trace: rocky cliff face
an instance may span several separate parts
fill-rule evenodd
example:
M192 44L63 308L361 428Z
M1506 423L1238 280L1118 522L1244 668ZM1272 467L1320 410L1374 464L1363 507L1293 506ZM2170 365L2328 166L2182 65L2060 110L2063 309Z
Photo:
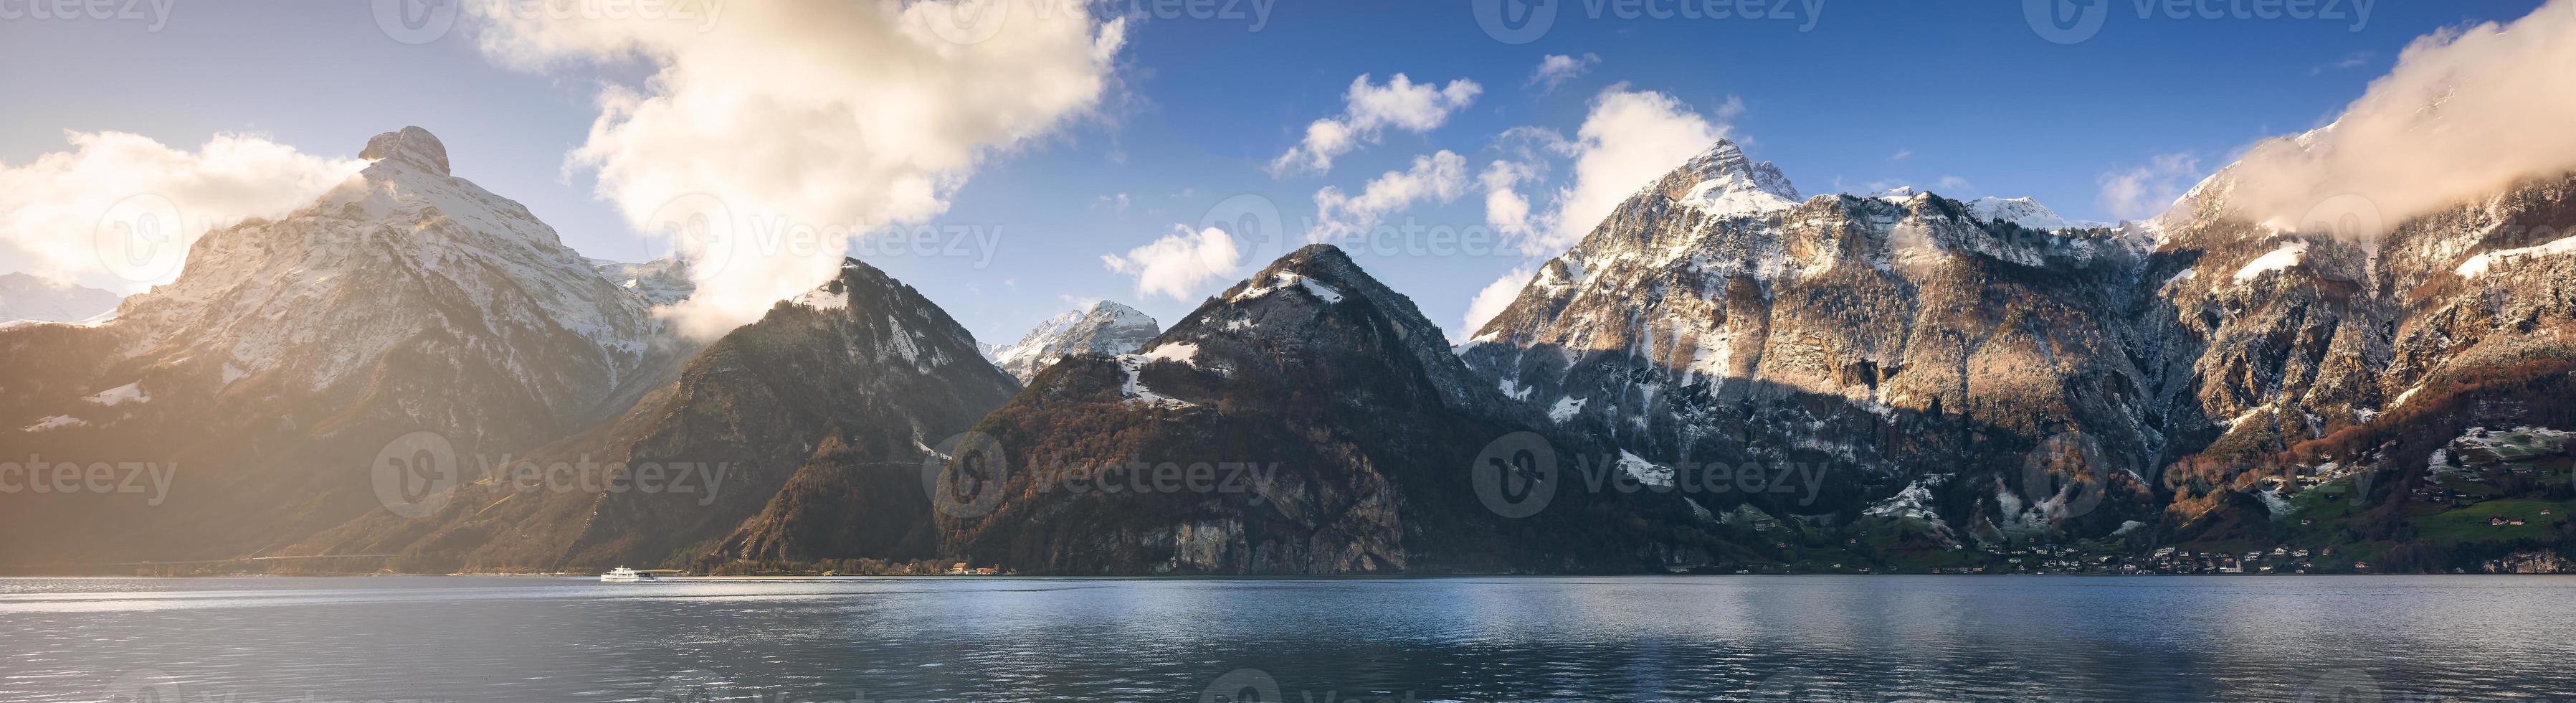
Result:
M988 350L988 355L996 365L1024 383L1045 368L1066 357L1083 354L1112 355L1131 353L1160 332L1159 324L1152 318L1137 310L1115 302L1101 301L1047 320L1012 345Z
M1937 195L1829 196L1756 208L1714 206L1769 196L1740 191L1754 176L1732 145L1723 144L1633 196L1572 251L1548 263L1513 304L1459 349L1467 364L1505 396L1543 411L1564 431L1607 441L1657 463L1750 462L1818 467L1827 478L1818 504L1791 507L1759 496L1721 498L1775 512L1837 513L1847 521L1917 485L1938 505L1923 528L1938 542L2087 527L2105 530L2152 512L2146 486L2162 443L2145 379L2129 353L2137 341L2125 325L2140 249L2110 230L2037 230L1989 217Z
M1653 567L1645 539L1617 539L1609 502L1564 497L1570 506L1532 520L1506 520L1479 503L1469 472L1486 443L1527 428L1446 349L1441 333L1405 298L1371 279L1337 249L1316 245L1291 254L1222 293L1132 355L1070 357L1038 375L1024 393L976 426L980 451L955 457L941 478L950 487L940 520L943 547L960 559L1037 574L1294 574L1634 570Z
M664 338L641 299L602 277L522 207L450 174L443 146L425 130L407 128L375 137L365 154L376 162L307 207L275 221L254 219L210 233L195 243L177 281L123 301L113 322L88 326L36 325L0 330L0 443L50 461L144 462L178 467L166 503L146 507L127 496L0 495L0 529L21 535L34 523L60 540L15 540L0 549L0 563L58 563L237 556L269 547L376 509L370 466L391 439L416 431L456 438L465 451L515 451L553 440L623 409L614 402L628 383L686 354L686 345Z
M1494 389L1578 436L1599 438L1657 463L1749 459L1824 466L1833 483L1810 507L1736 496L1720 502L1821 520L1860 533L1898 531L1912 550L2084 539L2287 539L2306 504L2293 500L2303 487L2340 481L2367 494L2366 515L2328 518L2358 530L2342 539L2407 537L2406 503L2427 500L2425 458L2471 426L2564 426L2570 408L2542 396L2564 384L2576 259L2565 228L2576 223L2576 177L2531 181L2489 200L2395 224L2385 236L2329 211L2308 226L2251 223L2228 207L2233 172L2211 178L2162 219L2114 228L2067 222L2026 199L1959 202L1912 191L1787 203L1731 145L1721 145L1639 192L1574 249L1545 265L1510 307L1458 350Z
M1016 383L979 357L971 335L918 292L864 263L849 259L838 278L722 338L692 359L678 377L609 426L530 451L524 459L541 467L564 463L583 476L578 485L635 485L631 491L512 491L507 475L475 477L428 516L375 515L299 547L307 553L398 553L404 570L576 570L640 564L710 566L741 560L784 563L925 559L935 552L921 470L933 446L960 432L1019 390ZM711 474L702 480L667 479L687 491L648 491L647 464Z

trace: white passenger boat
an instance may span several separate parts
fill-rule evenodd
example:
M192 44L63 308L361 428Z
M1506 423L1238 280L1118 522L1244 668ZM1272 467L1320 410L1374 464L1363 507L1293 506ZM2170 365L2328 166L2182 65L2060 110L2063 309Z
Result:
M645 582L657 580L655 576L621 566L603 574L598 579L603 582Z

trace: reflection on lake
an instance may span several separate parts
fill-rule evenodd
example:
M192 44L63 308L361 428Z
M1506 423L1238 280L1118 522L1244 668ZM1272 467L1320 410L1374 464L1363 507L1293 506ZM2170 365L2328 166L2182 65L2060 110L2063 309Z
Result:
M0 701L313 701L964 700L1371 700L2473 700L2575 698L2576 578L2540 577L1719 577L1226 580L858 579L811 582L686 582L607 585L584 579L443 577L175 579L0 579Z

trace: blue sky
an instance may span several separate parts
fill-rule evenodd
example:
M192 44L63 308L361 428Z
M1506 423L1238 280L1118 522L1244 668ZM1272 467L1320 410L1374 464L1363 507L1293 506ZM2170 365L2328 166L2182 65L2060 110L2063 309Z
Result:
M1119 87L1098 114L981 164L934 223L987 227L1001 236L989 257L864 256L927 293L987 342L1005 342L1080 298L1132 303L1169 324L1197 301L1144 296L1099 260L1158 239L1238 193L1266 196L1293 222L1312 218L1318 188L1358 191L1369 178L1441 149L1464 155L1472 172L1497 157L1496 135L1522 125L1574 133L1600 92L1616 84L1665 93L1712 117L1733 98L1743 107L1724 120L1754 159L1776 161L1808 195L1908 183L1956 197L2033 196L2071 218L2117 219L2100 200L2103 178L2176 154L2196 155L2203 173L2256 139L2317 127L2355 99L2414 37L2466 22L2515 19L2534 10L2537 0L2400 3L2336 3L2343 19L2139 18L2131 0L2108 0L2109 19L2089 41L2059 45L2033 30L2017 2L1933 3L1825 0L1819 14L1778 20L1597 18L1581 0L1558 0L1556 20L1535 42L1504 44L1479 26L1472 2L1281 2L1256 29L1254 17L1193 19L1130 2L1118 7L1150 15L1132 25L1118 63ZM592 174L564 163L589 132L601 81L633 83L643 69L585 66L536 73L496 66L461 31L421 46L396 42L379 29L366 3L316 0L203 4L177 0L164 21L1 19L0 160L14 165L67 148L62 131L128 131L190 149L219 132L255 133L321 156L352 157L370 134L416 123L445 140L459 175L527 205L586 255L636 260L660 253L593 191ZM1422 83L1470 79L1484 88L1474 102L1428 133L1396 132L1337 159L1329 173L1273 176L1264 167L1299 141L1308 122L1336 115L1354 77L1402 74ZM1475 291L1528 260L1501 255L1361 257L1363 265L1414 299L1434 321L1454 328ZM1475 194L1416 207L1404 215L1425 223L1483 223L1483 199ZM1526 82L1546 54L1598 56L1588 72L1547 91ZM2208 0L2222 14L2242 0Z

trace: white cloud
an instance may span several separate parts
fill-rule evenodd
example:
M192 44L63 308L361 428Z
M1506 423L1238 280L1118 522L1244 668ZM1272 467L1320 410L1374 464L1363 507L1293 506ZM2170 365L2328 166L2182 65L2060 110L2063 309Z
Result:
M1241 253L1232 238L1223 229L1211 227L1196 231L1184 226L1176 226L1175 232L1121 255L1103 255L1102 260L1111 272L1135 278L1138 296L1162 295L1187 302L1208 282L1235 278L1241 263Z
M1601 61L1597 55L1587 53L1580 56L1558 55L1545 55L1526 85L1542 87L1542 92L1551 92L1567 81L1585 74Z
M664 205L700 193L720 203L742 225L723 266L699 266L699 291L677 314L685 330L702 335L718 334L831 277L848 246L865 232L935 217L979 163L997 153L1043 138L1096 108L1116 87L1113 62L1125 39L1125 20L1100 16L1086 0L925 0L916 2L748 3L729 4L719 23L608 19L590 13L496 13L479 3L483 50L498 61L528 69L581 61L616 67L637 59L653 73L642 86L610 86L599 95L601 114L569 164L598 169L599 191L639 227L650 229ZM758 230L778 231L781 223L820 231L821 246L762 246Z
M1549 226L1526 244L1527 248L1552 254L1572 246L1588 234L1619 205L1644 186L1702 152L1732 131L1723 121L1743 112L1741 101L1732 98L1716 112L1720 121L1713 121L1677 99L1654 91L1633 91L1623 84L1604 90L1596 99L1573 144L1573 183L1560 192Z
M1487 225L1503 237L1526 238L1533 230L1531 201L1517 190L1520 183L1534 181L1543 176L1545 166L1543 162L1527 162L1498 160L1491 163L1478 177L1478 183L1486 192L1485 209Z
M2576 114L2576 0L2556 0L2508 26L2491 22L2440 31L2417 39L2402 52L2392 72L2374 81L2364 96L2350 104L2335 125L2304 140L2274 139L2252 146L2233 169L2237 186L2228 203L2249 219L2284 227L2300 227L2314 209L2357 196L2376 207L2385 226L2497 192L2524 178L2560 175L2576 168L2576 129L2569 129L2568 115Z
M1349 196L1337 187L1327 185L1314 195L1320 221L1308 237L1312 242L1323 242L1338 237L1365 233L1377 226L1384 217L1425 201L1450 202L1462 196L1467 186L1465 158L1443 149L1431 155L1417 156L1407 170L1387 172L1370 181L1359 196Z
M1914 153L1909 149L1901 149L1892 155L1887 160L1894 161L1902 161L1911 157Z
M1473 80L1456 79L1441 87L1430 83L1414 84L1406 75L1398 73L1382 86L1371 84L1369 74L1358 75L1346 92L1344 114L1310 123L1302 143L1279 156L1269 167L1274 176L1308 171L1329 172L1334 158L1364 145L1378 142L1387 128L1414 133L1427 132L1444 124L1450 115L1472 103L1483 89Z
M2098 202L2115 217L2126 220L2138 220L2152 217L2163 212L2194 182L2200 178L2199 159L2188 152L2153 156L2150 164L2127 170L2103 174Z
M2344 70L2361 67L2375 57L2375 53L2367 51L2358 51L2348 54L2343 58L2336 61L2321 65L2312 69L2311 75L2321 75L2326 72Z
M1464 327L1455 338L1462 339L1470 338L1488 322L1508 308L1535 274L1535 268L1524 266L1505 274L1483 288L1472 298L1462 320Z
M1944 175L1935 181L1935 188L1949 197L1966 197L1976 192L1975 186L1962 177L1954 175Z
M122 132L66 132L72 151L46 153L23 165L0 164L0 268L20 269L59 281L76 281L122 293L138 292L176 278L188 245L210 228L225 227L248 217L276 217L313 202L320 194L364 168L365 160L320 158L262 138L218 133L195 151L173 149L147 137ZM123 228L101 234L103 222L132 220L145 238L129 245ZM154 213L149 222L125 215ZM175 215L177 222L159 221Z

